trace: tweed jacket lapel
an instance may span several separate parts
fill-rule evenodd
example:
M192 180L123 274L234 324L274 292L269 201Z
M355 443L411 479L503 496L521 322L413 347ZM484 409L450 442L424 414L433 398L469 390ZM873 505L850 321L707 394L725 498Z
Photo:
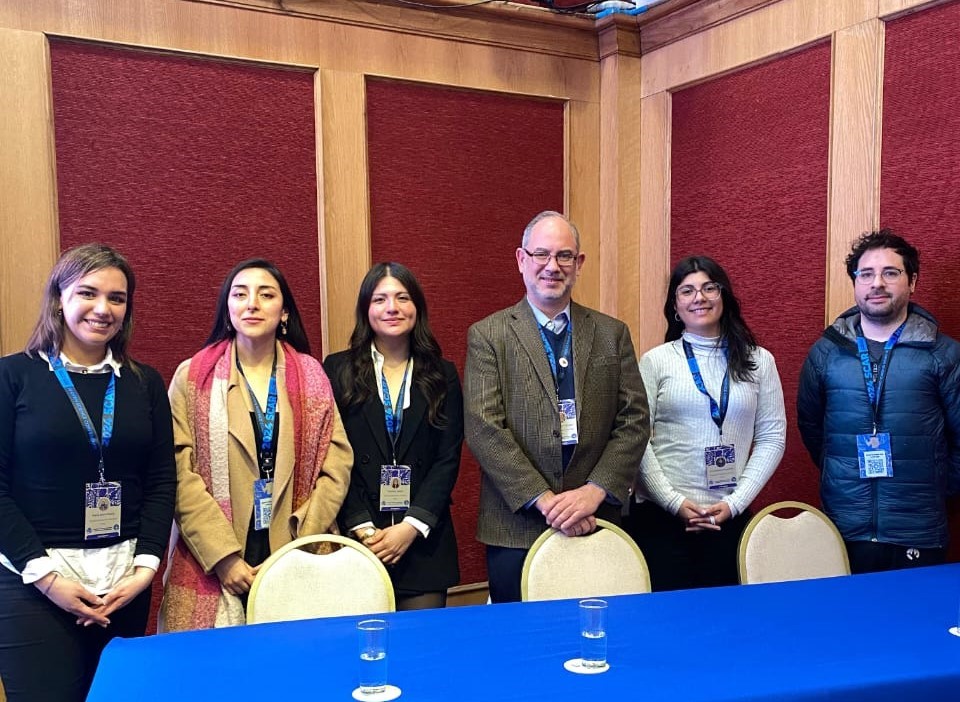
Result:
M586 380L586 373L593 348L593 344L596 327L594 318L589 310L575 303L571 303L572 330L574 334L573 343L573 358L575 381L575 393L577 400L578 423L583 404L581 398L586 397L584 387Z
M524 298L512 309L511 327L517 338L519 347L523 349L528 356L542 385L544 392L550 397L552 402L556 402L556 389L554 380L539 331L536 319L528 301Z

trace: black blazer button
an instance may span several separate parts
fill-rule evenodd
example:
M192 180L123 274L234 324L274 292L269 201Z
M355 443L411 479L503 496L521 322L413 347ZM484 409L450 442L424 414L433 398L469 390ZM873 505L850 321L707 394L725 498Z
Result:
M561 435L559 431L558 430L554 430L553 433L554 438L560 438Z
M362 464L368 464L370 461L370 456L367 454L362 454L360 458L361 465Z

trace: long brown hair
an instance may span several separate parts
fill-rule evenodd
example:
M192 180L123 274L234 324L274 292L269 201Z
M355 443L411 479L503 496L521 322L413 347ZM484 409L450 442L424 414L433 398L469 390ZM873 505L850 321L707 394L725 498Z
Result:
M116 268L124 274L127 284L126 310L121 329L108 343L115 360L121 363L129 362L128 349L133 329L134 294L136 285L132 268L126 259L113 248L96 242L75 247L63 252L51 272L44 286L39 318L25 347L25 352L29 355L40 352L59 354L63 346L65 322L61 313L61 293L81 278L93 272L107 268Z
M427 400L428 410L428 421L432 426L442 428L447 424L441 410L446 394L446 382L441 362L442 356L441 348L430 327L426 300L422 289L412 272L400 263L384 262L375 265L369 270L361 283L356 308L356 319L348 350L350 362L343 367L344 405L349 406L363 403L375 393L370 389L375 387L374 371L370 348L375 336L369 321L369 307L376 287L384 277L393 277L406 289L417 311L416 321L410 335L410 355L414 360L414 382Z

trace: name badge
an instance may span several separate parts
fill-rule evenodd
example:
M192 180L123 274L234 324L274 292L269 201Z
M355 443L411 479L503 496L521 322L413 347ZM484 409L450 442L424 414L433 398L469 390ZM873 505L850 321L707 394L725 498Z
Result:
M273 479L265 479L261 478L254 481L254 526L255 530L263 530L269 528L272 517L272 503Z
M562 445L570 445L578 443L578 431L576 405L574 399L564 399L558 401L558 408L560 419L560 428Z
M860 477L862 479L889 477L893 477L893 468L891 446L889 433L878 433L857 435L857 447Z
M410 507L411 475L411 469L409 465L381 465L380 486L380 510L389 512L406 510Z
M121 519L121 482L99 482L97 483L87 483L85 487L85 510L84 537L86 541L119 536Z
M735 448L733 444L710 446L705 448L705 463L707 482L707 487L711 489L720 488L733 488L737 486L736 465L736 455Z

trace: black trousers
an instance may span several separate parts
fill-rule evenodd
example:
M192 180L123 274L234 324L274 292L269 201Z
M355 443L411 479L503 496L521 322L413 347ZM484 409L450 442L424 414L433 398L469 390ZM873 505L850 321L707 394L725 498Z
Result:
M127 605L110 616L111 624L106 630L96 625L85 627L77 625L75 616L57 607L32 585L24 585L20 577L0 566L0 674L9 702L84 702L103 648L115 636L129 637L142 636L146 626L151 596L149 587Z
M752 515L748 511L723 523L719 531L686 532L684 521L648 501L639 504L631 502L629 514L625 521L625 528L643 552L650 570L652 590L659 591L731 585L739 584L737 555L740 538Z
M887 543L868 541L845 541L852 574L886 571L944 564L947 554L946 548L931 548L921 549Z
M490 596L492 603L517 602L521 601L521 579L523 564L529 549L501 547L486 545L486 555Z

